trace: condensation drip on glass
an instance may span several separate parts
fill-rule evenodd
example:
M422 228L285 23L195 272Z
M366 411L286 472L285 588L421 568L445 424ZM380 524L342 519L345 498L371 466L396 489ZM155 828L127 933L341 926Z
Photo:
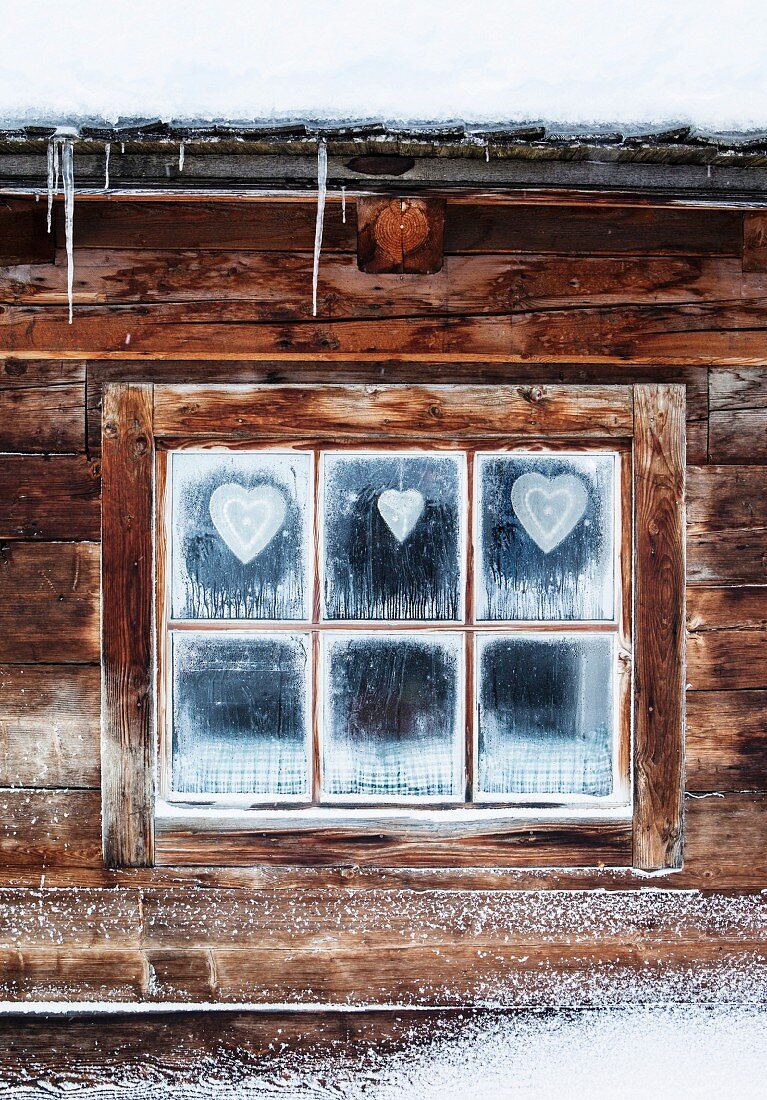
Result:
M318 190L313 262L312 295L312 315L317 316L317 302L319 263L323 231L327 181L327 144L323 138L318 145Z

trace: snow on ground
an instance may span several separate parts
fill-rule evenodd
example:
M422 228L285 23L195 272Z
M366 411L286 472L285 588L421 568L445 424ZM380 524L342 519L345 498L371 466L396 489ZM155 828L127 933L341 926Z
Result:
M112 1067L106 1054L103 1073L88 1072L89 1084L79 1077L76 1063L71 1062L64 1075L38 1074L33 1065L21 1066L12 1086L6 1072L0 1078L0 1096L19 1100L75 1093L84 1100L118 1097L158 1100L259 1100L263 1097L333 1097L337 1100L618 1100L679 1100L686 1097L708 1100L736 1097L740 1100L762 1100L767 1094L767 1009L657 1007L578 1013L528 1013L506 1016L472 1017L449 1025L435 1038L425 1039L420 1030L409 1049L384 1055L373 1050L328 1055L292 1054L255 1062L247 1053L203 1058L169 1080L153 1059L140 1070Z
M392 0L382 7L350 0L221 0L213 5L193 0L68 0L38 0L33 6L0 0L0 117L76 115L251 118L281 116L491 120L610 121L621 124L659 120L691 121L702 127L744 129L767 125L767 29L763 0L588 0L473 0Z

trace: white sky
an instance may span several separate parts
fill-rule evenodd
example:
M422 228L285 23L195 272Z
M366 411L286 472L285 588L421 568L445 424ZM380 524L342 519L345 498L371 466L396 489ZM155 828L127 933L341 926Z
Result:
M224 117L303 116L490 120L539 119L578 122L608 120L620 123L683 120L708 128L767 127L767 6L763 0L388 0L383 4L360 0L63 0L0 0L0 116L128 115Z

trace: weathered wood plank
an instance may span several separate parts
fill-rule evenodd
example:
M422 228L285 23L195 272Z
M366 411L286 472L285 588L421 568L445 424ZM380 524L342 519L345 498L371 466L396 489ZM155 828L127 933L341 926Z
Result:
M0 337L12 354L62 355L123 358L128 348L132 356L208 358L214 348L218 359L315 355L321 359L436 356L553 362L607 362L616 360L679 365L757 363L763 358L767 316L765 299L700 303L544 310L503 314L356 320L319 318L315 321L275 323L243 320L241 308L226 301L126 305L118 310L104 304L76 308L72 326L64 307L7 306L0 320Z
M0 881L8 886L37 888L44 873L46 886L118 886L146 887L196 885L206 889L228 886L249 890L278 889L287 892L302 888L316 889L334 885L349 891L367 891L375 887L425 891L482 889L494 891L554 890L617 890L657 890L658 881L625 868L540 868L537 859L530 856L527 867L506 869L474 867L457 868L452 860L438 869L354 866L302 867L245 863L239 867L220 866L221 852L215 852L209 865L143 868L115 871L104 868L99 842L100 804L97 792L86 791L5 791L0 802ZM663 877L663 887L673 890L758 891L767 888L767 850L763 844L767 817L767 796L731 793L715 797L686 799L684 869Z
M100 481L98 467L79 456L34 457L30 456L2 456L0 460L0 496L5 506L0 516L0 538L83 540L98 540L100 536Z
M361 274L352 254L322 253L318 285L318 309L320 317L347 318L411 316L422 314L505 313L518 310L607 305L617 307L641 303L681 303L767 297L767 278L754 276L744 287L738 259L680 256L584 256L540 254L475 254L446 257L442 269L428 280L395 275L383 279ZM119 250L85 249L77 250L73 291L75 305L223 301L229 302L228 317L242 320L297 320L311 318L312 253L184 250ZM55 264L0 268L0 301L31 305L60 305L66 302L66 255L58 251ZM206 316L211 321L221 314L213 305Z
M682 831L685 581L685 408L683 387L667 385L650 386L638 385L635 389L634 485L635 503L635 631L634 840L633 866L644 869L681 866L682 859Z
M0 265L49 263L53 257L54 247L54 236L47 233L47 217L45 205L30 199L10 198L4 196L0 201Z
M737 463L742 464L767 463L767 408L712 411L710 418L709 439L710 461L718 463Z
M85 386L81 383L65 383L56 385L25 386L0 384L0 449L6 452L83 452L85 444Z
M49 386L84 382L86 375L86 362L72 359L25 359L0 357L0 391L8 389L24 389L36 386Z
M157 866L215 864L218 860L232 866L246 866L262 861L313 866L340 864L367 866L471 867L629 866L631 858L631 822L560 824L533 824L522 821L476 829L472 836L453 829L453 835L435 835L433 830L396 829L380 824L374 833L370 827L323 827L300 833L293 829L275 830L228 831L220 821L214 829L210 818L182 823L157 818L155 849Z
M767 271L767 217L763 211L749 211L744 214L743 227L743 255L742 260L744 272L762 272Z
M716 216L693 211L620 208L592 210L587 207L546 207L515 205L470 205L448 203L445 230L445 252L486 252L499 251L522 252L548 251L562 253L647 253L693 255L740 255L742 251L742 216L737 212L718 212Z
M539 205L447 203L444 251L457 252L649 253L687 255L742 255L742 215L736 211L701 211L678 209L644 209L636 207L591 208L582 206L547 208ZM77 248L194 248L311 251L317 206L314 201L194 202L112 200L84 203L74 233ZM355 251L356 244L355 218L350 216L344 225L339 204L330 203L327 207L322 249L329 251ZM57 220L57 244L63 245L61 212Z
M158 436L180 436L198 433L212 436L241 438L250 434L292 437L325 435L334 438L376 435L396 438L424 436L453 440L535 432L550 435L631 436L633 428L631 387L498 387L407 387L407 401L402 400L402 388L378 386L180 387L161 385L155 387L155 430Z
M706 367L619 364L532 364L484 361L410 361L382 360L374 366L376 384L453 384L541 386L551 384L590 386L624 385L639 382L679 382L686 386L688 423L687 436L688 462L705 462L707 451L708 375ZM91 456L100 453L101 407L104 385L110 380L181 384L241 384L264 385L328 383L345 384L370 384L371 362L247 361L243 362L138 360L96 361L88 364L87 383L88 449ZM698 445L694 442L695 431L701 429Z
M687 499L687 577L690 584L761 584L767 574L767 497L764 468L747 466L689 466L687 473L688 494Z
M398 274L433 275L443 267L443 245L445 214L445 199L436 197L420 197L409 195L404 197L358 197L355 202L357 217L357 262L360 271L371 274Z
M686 754L686 785L690 791L720 791L767 788L767 690L721 691L691 692L687 694Z
M0 668L0 786L40 787L97 787L100 782L100 673L96 666L56 665L5 665Z
M102 662L104 689L101 751L102 765L102 803L105 859L110 866L141 866L153 863L154 761L152 650L154 585L153 562L153 469L152 386L114 383L106 388L102 448L103 503L102 510Z
M11 663L96 663L99 659L99 546L94 543L36 543L6 542L0 546L0 661Z
M36 890L0 889L0 947L17 948L60 946L66 950L107 945L114 947L138 947L142 940L142 904L139 890L131 887L115 890L81 888L53 889L44 887Z
M767 587L693 587L688 588L687 621L691 631L767 630Z
M716 411L727 410L745 410L757 408L767 408L767 367L763 366L722 368L711 372L710 381L710 399L711 409Z
M75 948L68 946L57 948L0 949L0 999L19 1001L35 1000L98 1001L131 1001L143 999L147 990L147 962L140 950L106 946Z
M270 888L256 890L183 887L175 889L147 889L142 890L143 945L151 950L191 950L218 947L310 948L332 939L337 948L444 945L463 941L489 948L533 943L571 945L590 941L605 945L676 942L688 944L711 940L754 942L767 934L767 901L760 895L738 899L677 893L672 890L648 892L573 892L564 897L545 891L437 890L372 886L367 890L350 890L332 886L288 890ZM28 894L44 907L40 923L46 930L53 919L47 910L63 892L50 892L51 902L41 900L39 890ZM24 909L34 912L25 892Z
M294 201L220 202L205 200L192 202L111 200L106 202L83 203L79 209L75 227L75 248L191 249L289 251L312 251L316 217L316 201ZM343 222L340 204L329 203L326 208L323 235L323 251L356 251L356 226L351 202L346 223ZM58 210L56 238L59 248L64 246L63 211Z
M0 865L7 876L20 871L31 871L35 885L40 885L40 874L59 868L70 876L70 884L78 884L80 870L92 869L98 872L103 866L101 846L101 817L99 792L89 790L5 790L0 791Z
M706 691L761 688L767 688L767 631L763 630L718 630L689 634L687 641L687 680L693 690Z

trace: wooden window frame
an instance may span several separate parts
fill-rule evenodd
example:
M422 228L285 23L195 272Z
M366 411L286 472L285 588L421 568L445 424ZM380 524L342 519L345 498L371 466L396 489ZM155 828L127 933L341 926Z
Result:
M247 865L263 863L449 867L463 866L532 867L633 866L647 871L682 866L684 695L684 541L685 387L666 384L525 387L508 385L367 386L342 384L221 386L109 383L105 386L102 437L102 806L105 862L110 866ZM158 813L155 790L157 754L156 655L164 540L157 538L157 451L185 446L298 443L305 440L321 446L393 444L417 449L426 440L438 446L519 446L630 449L633 480L620 494L633 504L633 523L623 525L622 553L633 559L633 608L622 602L622 637L633 637L633 669L630 652L624 653L624 706L633 711L633 802L629 813L609 808L588 813L509 805L450 820L445 811L413 814L335 807L307 826L250 824L247 813ZM625 546L625 531L633 532L633 545Z

